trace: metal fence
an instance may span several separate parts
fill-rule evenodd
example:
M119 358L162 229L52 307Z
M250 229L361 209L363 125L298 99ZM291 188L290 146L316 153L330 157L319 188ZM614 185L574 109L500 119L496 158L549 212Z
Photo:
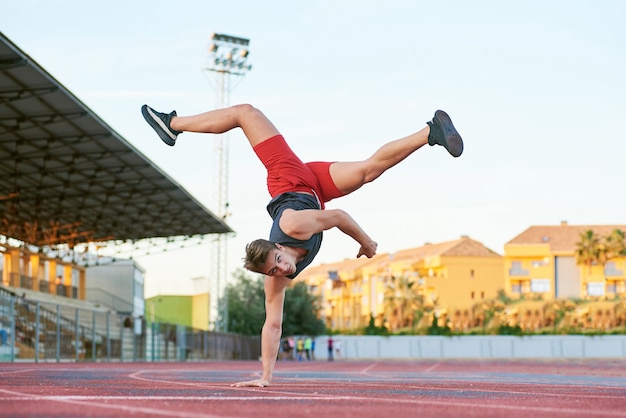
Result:
M29 300L0 288L0 361L31 361L35 362L66 361L175 361L200 360L258 359L260 355L260 337L255 337L198 330L175 324L149 323L140 318L134 318L105 309L93 310L68 305Z

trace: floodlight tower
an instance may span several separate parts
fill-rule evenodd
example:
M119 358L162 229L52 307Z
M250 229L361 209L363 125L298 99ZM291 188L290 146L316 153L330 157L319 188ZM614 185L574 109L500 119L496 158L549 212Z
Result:
M217 94L217 108L223 108L229 105L231 90L237 85L232 81L239 81L252 67L247 61L249 53L248 46L250 40L223 34L213 33L209 44L206 64L203 69L213 76L213 84ZM219 303L220 298L223 294L227 281L227 243L225 234L218 234L212 246L211 256L212 266L211 270L212 274L210 285L210 299L209 328L213 323L213 328L217 331L227 332L227 303L226 298L222 298L224 303ZM227 133L216 136L214 147L214 160L212 182L212 210L225 221L229 217L228 186L228 164L229 158L228 154L229 142ZM224 321L218 323L219 314Z

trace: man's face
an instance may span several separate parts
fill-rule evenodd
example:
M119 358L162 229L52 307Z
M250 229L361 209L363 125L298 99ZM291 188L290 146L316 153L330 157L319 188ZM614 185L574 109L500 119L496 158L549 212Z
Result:
M285 276L293 274L296 270L296 258L285 250L280 244L276 244L276 249L269 253L268 257L263 267L263 271L261 273L271 276Z

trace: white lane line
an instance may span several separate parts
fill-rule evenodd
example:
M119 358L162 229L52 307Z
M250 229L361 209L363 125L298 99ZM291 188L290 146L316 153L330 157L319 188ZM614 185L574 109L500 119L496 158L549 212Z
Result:
M359 372L359 374L366 374L372 369L376 366L378 365L378 363L374 363Z
M441 364L442 363L435 363L434 365L425 370L425 373L429 373L431 372Z
M277 386L273 386L273 389L265 389L258 387L233 387L228 384L195 383L187 382L183 382L172 380L155 379L139 377L138 375L146 372L148 373L152 371L148 370L145 370L143 371L138 371L128 376L131 378L152 383L159 383L167 385L177 384L181 385L215 389L217 388L234 392L240 391L242 392L265 393L273 395L278 394L282 394L287 395L287 398L292 399L294 392L288 391L281 391L274 389ZM328 395L320 394L316 392L310 394L308 399L319 399L321 398L326 399ZM273 399L271 397L263 397L263 399ZM261 376L261 373L255 373L255 375ZM248 396L244 399L250 399ZM203 400L208 398L202 397Z
M461 392L495 393L515 395L520 395L550 397L564 397L598 399L620 399L623 397L616 395L598 395L577 393L567 394L559 392L512 390L504 390L475 388L471 386L465 389L453 389L440 387L399 384L403 390L422 390L446 392L454 391ZM266 389L255 387L244 387L236 388L232 387L227 383L215 383L205 382L201 383L139 377L138 374L148 373L152 373L152 370L144 370L133 373L128 377L138 380L154 383L161 383L167 385L177 384L178 385L237 391L247 391L256 393L281 394L293 396L302 394L289 391L277 390L277 384L272 385L272 389ZM329 386L320 382L312 383L288 383L290 388L300 387L305 388L320 388L322 391ZM379 387L379 383L375 382L364 382L350 381L351 386ZM312 398L321 398L328 399L328 394L314 392L308 395ZM297 378L286 377L285 380L302 380ZM598 387L596 389L612 389L614 388ZM566 388L572 388L572 386L561 385ZM451 382L458 382L458 380L450 379ZM375 363L367 368L375 367ZM253 374L260 376L260 372ZM441 364L437 363L431 368ZM388 390L395 390L392 387ZM404 383L409 383L405 379ZM592 389L596 387L587 387Z
M38 400L65 401L162 401L225 401L270 400L295 400L299 401L304 400L318 400L318 397L310 396L213 396L122 396L73 395L48 395L44 396L32 395L23 395L10 397L0 398L0 402L7 400L22 400L35 397ZM341 397L337 397L337 400L343 400ZM332 400L336 399L333 396Z
M207 387L215 386L215 383L211 384L210 382L185 382L174 380L167 380L148 378L138 376L144 373L149 373L153 371L147 370L141 370L131 374L127 376L132 379L154 383L162 383L170 385L175 384L184 386Z
M36 371L36 369L25 369L21 370L4 371L0 371L0 375L16 374L21 373L25 373L33 371Z
M114 401L118 400L135 401L235 401L246 401L255 400L266 401L270 400L287 401L294 401L319 400L318 396L195 396L79 396L75 395L63 396L41 396L12 392L15 396L12 400L24 400L25 398L56 401L116 409L132 412L142 412L160 415L188 417L201 417L218 418L214 416L176 411L165 411L149 408L82 402L85 401ZM366 401L372 403L388 403L386 402L420 405L443 406L447 408L458 407L476 409L509 410L531 412L544 412L558 415L565 414L608 417L626 417L626 412L618 411L587 410L556 407L529 406L501 404L478 404L466 402L455 402L454 400L438 401L433 400L377 398L353 396L324 396L323 399L327 401ZM2 392L11 392L1 389ZM0 403L4 399L0 398Z
M624 399L623 395L594 394L574 393L564 393L560 391L556 392L523 390L511 390L485 389L473 386L477 383L469 382L467 388L453 388L437 386L419 386L411 384L415 379L399 381L396 386L404 391L411 390L420 390L446 392L464 392L495 393L517 395L526 395L552 397L565 397L597 399ZM393 385L387 382L383 383L377 382L365 382L351 381L349 386L370 387L379 388L381 384L389 388L390 392L394 390ZM300 387L304 388L313 387L327 388L328 385L318 383L314 385L307 384L289 383L289 386L295 388ZM593 389L606 390L619 390L622 388L614 387L603 387L587 386L585 390ZM450 379L452 380L438 381L433 383L444 383L448 382L459 383L458 380ZM571 389L576 387L560 385L563 389ZM525 384L529 386L536 386L536 384ZM551 389L554 385L548 385Z
M43 396L30 394L26 394L0 389L0 392L9 393L17 396L13 399L9 398L0 398L0 403L4 400L22 400L29 399L38 401L47 400L63 403L81 405L87 407L91 407L111 409L128 413L140 413L149 414L153 416L161 416L187 418L223 418L223 416L213 415L202 413L193 413L176 410L176 411L142 407L138 407L123 405L117 405L108 403L88 402L86 401L102 401L123 399L125 397L79 396ZM145 399L134 399L137 400L151 400L153 397L145 397Z

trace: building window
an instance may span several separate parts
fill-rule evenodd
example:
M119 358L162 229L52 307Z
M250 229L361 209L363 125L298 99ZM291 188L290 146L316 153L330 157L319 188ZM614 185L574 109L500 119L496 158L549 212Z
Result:
M606 263L604 271L605 276L621 276L623 275L623 271L616 268L616 263L613 261Z
M522 268L522 262L520 261L512 261L511 268L508 273L512 276L527 276L529 275L529 271Z
M474 269L471 269L470 272L470 278L474 278Z
M471 299L473 300L475 296L475 294L473 290L471 293Z
M536 293L546 293L550 292L551 288L551 283L550 279L532 279L530 284L530 288L531 292Z
M484 299L485 295L484 291L481 291L481 299Z
M514 293L522 293L522 288L521 283L513 283L511 286L511 292Z
M591 283L587 283L587 292L588 296L604 296L605 294L605 283L601 282L589 282Z

